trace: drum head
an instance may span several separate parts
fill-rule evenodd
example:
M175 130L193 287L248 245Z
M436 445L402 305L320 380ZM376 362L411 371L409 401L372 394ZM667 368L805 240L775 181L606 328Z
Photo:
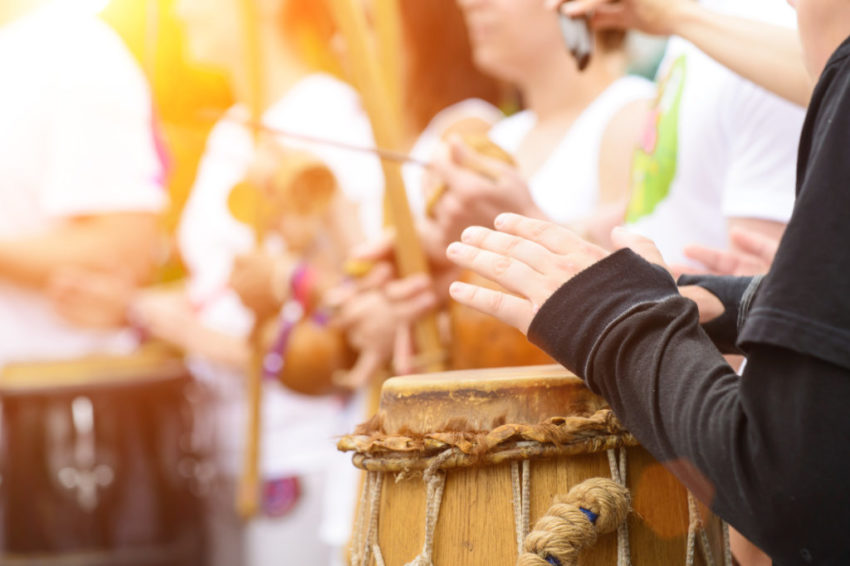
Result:
M428 434L436 431L469 432L489 431L504 424L537 424L550 418L572 415L587 416L608 405L603 400L590 392L581 380L559 365L447 372L400 377L387 380L382 389L379 414L385 434Z
M0 397L6 397L63 392L85 391L93 389L124 388L147 384L187 379L188 373L181 360L168 351L155 349L142 351L126 356L93 356L72 360L15 364L5 366L0 373Z

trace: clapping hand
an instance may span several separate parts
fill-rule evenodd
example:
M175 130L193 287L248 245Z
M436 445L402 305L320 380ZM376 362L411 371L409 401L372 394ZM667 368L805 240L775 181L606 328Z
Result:
M460 282L453 283L450 289L451 296L458 302L495 317L526 333L537 311L556 290L579 273L608 256L609 252L582 239L569 230L557 224L507 213L499 215L495 221L496 231L477 226L465 229L460 241L450 245L446 256L453 262L501 285L508 292L495 290ZM628 247L649 261L666 267L660 253L651 241L618 227L612 233L612 240L618 248Z

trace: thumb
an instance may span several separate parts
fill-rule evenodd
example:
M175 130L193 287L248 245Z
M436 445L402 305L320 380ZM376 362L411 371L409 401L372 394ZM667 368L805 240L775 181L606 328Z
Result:
M626 248L630 249L651 263L659 265L670 271L669 267L667 266L661 253L653 241L646 237L630 231L623 227L615 227L612 231L611 236L611 240L617 250Z
M508 173L513 168L504 162L494 158L483 155L468 145L458 136L454 135L449 140L452 161L457 165L472 171L491 180L496 180Z

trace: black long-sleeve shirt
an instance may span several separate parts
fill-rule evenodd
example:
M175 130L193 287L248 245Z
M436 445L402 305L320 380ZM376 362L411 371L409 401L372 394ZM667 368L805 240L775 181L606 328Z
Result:
M850 249L850 38L831 58L815 91L804 128L800 149L797 204L771 271L761 284L736 343L748 356L748 364L740 377L728 366L699 322L695 303L679 295L674 281L666 272L626 250L614 254L570 280L544 305L531 325L529 337L569 369L584 377L591 389L606 398L624 423L656 458L665 463L718 514L771 555L776 564L850 564ZM719 335L735 335L730 316Z

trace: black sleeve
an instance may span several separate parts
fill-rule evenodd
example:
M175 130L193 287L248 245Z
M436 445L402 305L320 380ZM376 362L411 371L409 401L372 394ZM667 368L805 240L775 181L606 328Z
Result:
M798 194L795 208L770 272L762 284L740 337L740 344L747 353L755 344L771 344L820 358L850 369L850 253L847 246L850 241L850 118L850 38L831 60L814 93L801 140L798 173Z
M687 286L692 285L699 286L707 290L717 297L724 307L724 311L721 316L702 325L705 331L718 349L725 354L738 354L742 353L736 344L738 336L739 323L744 319L747 311L743 308L745 297L751 296L755 291L751 288L755 278L747 277L700 275L682 275L677 282L679 286ZM760 279L756 278L756 284Z
M744 534L771 554L777 564L804 564L807 557L824 564L850 564L837 557L850 548L850 538L844 534L850 523L850 483L841 479L846 474L850 429L845 408L850 401L850 372L790 350L765 345L753 346L744 376L740 377L728 366L699 324L695 303L680 296L672 277L628 251L619 251L575 277L552 296L533 321L528 336L562 364L584 377L592 390L606 398L627 427L657 459L672 469L693 492Z

